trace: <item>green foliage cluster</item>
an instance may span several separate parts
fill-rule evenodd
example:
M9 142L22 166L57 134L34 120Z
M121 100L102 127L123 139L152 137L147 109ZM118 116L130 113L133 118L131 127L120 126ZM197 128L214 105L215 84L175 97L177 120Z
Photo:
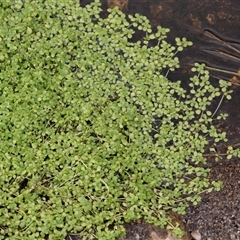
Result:
M222 81L217 89L209 83L209 74L200 63L192 69L196 75L191 78L191 91L188 95L180 85L180 81L174 82L169 81L165 73L179 67L179 61L175 53L192 44L185 39L176 38L176 47L165 41L168 29L158 27L157 31L153 33L148 19L137 14L126 16L116 8L109 10L109 16L104 19L100 17L101 10L99 1L95 1L83 8L78 6L78 0L33 0L17 1L5 0L0 2L0 134L1 138L0 159L0 239L25 240L45 239L62 240L68 233L78 233L85 239L115 239L125 233L121 224L142 218L149 222L163 227L171 221L166 212L170 209L182 214L189 202L197 203L200 199L199 195L202 191L220 188L220 183L211 182L207 179L208 169L196 166L206 161L202 154L209 140L216 141L227 140L224 133L218 133L212 125L212 113L206 110L214 98L222 94L229 97L228 83ZM145 33L143 40L135 42L131 41L136 29ZM148 46L153 39L156 43L153 48Z

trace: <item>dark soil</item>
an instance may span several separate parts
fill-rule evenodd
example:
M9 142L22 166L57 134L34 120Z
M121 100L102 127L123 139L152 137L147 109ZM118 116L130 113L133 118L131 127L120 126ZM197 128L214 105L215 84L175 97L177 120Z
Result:
M214 180L221 180L224 184L223 189L219 192L212 192L212 193L203 195L201 203L195 207L189 207L185 216L184 217L184 221L186 225L187 231L190 232L198 230L201 234L203 240L240 240L240 162L238 158L234 161L230 161L227 163L222 163L215 167L211 171L210 178Z
M203 240L240 240L240 159L236 158L229 160L223 158L220 162L215 164L211 169L209 177L215 181L219 180L223 182L223 187L221 191L202 195L202 200L198 206L192 207L194 206L189 207L186 214L183 218L187 231L190 232L198 230L201 234ZM240 87L234 87L233 85L234 95L232 100L224 102L219 112L230 114L227 120L218 126L219 130L227 132L229 141L225 145L234 145L238 147L240 140L240 121L239 117L240 91ZM225 147L224 145L218 147L218 151L223 152Z

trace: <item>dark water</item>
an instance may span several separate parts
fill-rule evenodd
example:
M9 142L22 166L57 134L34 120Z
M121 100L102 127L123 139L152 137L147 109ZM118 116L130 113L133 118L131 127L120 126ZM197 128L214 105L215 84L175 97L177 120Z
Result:
M148 17L153 27L159 26L170 28L170 32L168 35L168 41L173 43L175 37L185 37L193 42L193 46L178 54L181 65L180 69L168 75L171 80L180 79L184 88L188 88L188 80L191 75L190 69L194 62L204 62L211 68L210 72L212 77L211 82L215 84L222 78L230 81L234 78L236 83L240 85L240 0L101 0L105 15L107 7L112 7L118 5L122 11L128 14L138 13ZM231 135L237 133L240 137L240 86L233 85L233 98L229 101L225 100L221 105L220 112L228 113L229 117L225 123L220 127ZM80 0L82 7L93 0ZM213 104L213 109L217 106L219 102L217 98Z
M225 69L236 74L240 65L240 0L152 0L101 0L104 9L118 5L125 13L130 14L138 13L147 16L150 20L153 27L154 28L159 25L172 29L168 36L171 43L175 37L186 37L194 43L194 46L186 50L178 56L182 59L182 68L186 67L196 61L204 62L213 67L221 69ZM226 44L222 43L226 42L238 48L239 52L233 52ZM220 71L218 73L214 72L215 75L222 77L231 77ZM93 0L81 0L81 5L85 5ZM209 32L218 37L222 42L218 40L213 38Z

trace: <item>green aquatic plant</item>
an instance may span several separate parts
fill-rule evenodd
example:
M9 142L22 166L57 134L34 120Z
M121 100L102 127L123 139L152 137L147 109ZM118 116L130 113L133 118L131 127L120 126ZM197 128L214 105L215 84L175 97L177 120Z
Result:
M166 40L168 29L158 27L156 32L152 31L149 21L146 17L138 15L125 15L116 8L108 10L108 18L100 18L101 9L99 1L95 1L83 8L75 0L35 0L15 1L5 0L0 3L0 84L0 132L1 136L0 161L0 239L23 240L48 239L61 240L71 233L81 234L82 239L116 239L124 234L123 223L143 218L148 222L163 227L170 223L168 209L182 214L189 203L197 204L200 200L200 193L220 188L221 183L212 181L207 178L209 169L197 166L200 163L205 164L206 160L203 155L208 142L226 141L225 133L218 133L212 123L214 114L207 110L213 99L221 95L229 98L228 82L220 81L220 87L213 87L209 81L209 74L202 64L195 64L190 82L191 92L187 93L181 86L181 81L172 82L168 79L166 72L175 70L180 65L176 53L192 43L183 38L176 38L176 45L172 46ZM145 33L144 39L135 42L131 41L136 30ZM178 228L171 225L174 231L179 234ZM226 118L225 114L215 118ZM152 40L157 44L150 47Z

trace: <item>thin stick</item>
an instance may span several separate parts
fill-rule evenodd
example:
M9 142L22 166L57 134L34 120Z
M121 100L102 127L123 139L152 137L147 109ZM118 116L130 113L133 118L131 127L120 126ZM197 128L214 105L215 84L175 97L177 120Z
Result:
M217 71L221 72L235 75L240 76L240 73L236 72L234 72L222 69L210 67L206 66L205 68L210 70Z
M220 78L214 75L211 75L211 77L212 77L219 80L223 80L229 82L234 85L239 86L240 86L240 84L233 82L230 80L224 78Z
M212 115L211 117L213 117L215 115L219 108L223 100L224 96L223 94L221 98L221 99L215 111Z
M211 32L207 30L205 30L205 35L208 35L209 37L214 39L220 42L228 47L238 53L240 53L239 49L236 48L231 45L229 44L231 43L226 42L219 37L214 34Z
M219 50L211 50L207 49L202 51L206 52L209 53L209 54L218 56L218 54L223 55L224 58L226 59L230 58L228 59L232 59L236 61L240 61L240 58L229 53Z

